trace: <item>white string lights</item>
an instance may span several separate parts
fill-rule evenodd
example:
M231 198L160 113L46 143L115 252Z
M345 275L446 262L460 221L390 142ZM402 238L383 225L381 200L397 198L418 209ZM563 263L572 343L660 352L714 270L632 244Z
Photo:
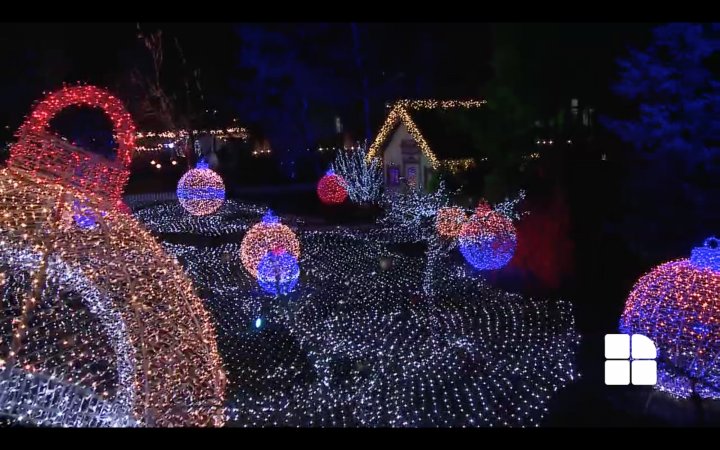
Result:
M335 160L332 165L332 170L339 175L344 182L344 186L352 202L359 204L376 204L380 202L384 180L382 160L378 158L373 158L368 161L366 158L367 151L359 146L357 149L344 149L337 152Z
M225 234L224 243L205 248L166 243L165 248L181 260L215 321L219 347L228 378L228 425L236 426L536 426L547 413L547 404L554 392L578 376L573 361L578 342L571 305L565 301L551 302L528 299L492 288L464 266L451 263L446 253L438 252L432 297L423 296L426 258L406 256L390 250L387 243L409 239L403 229L392 230L389 225L381 231L365 232L343 229L296 232L303 249L298 262L302 270L299 284L282 298L264 290L244 267L239 246L233 234ZM235 229L245 229L258 220L250 215L227 215L224 220ZM434 216L428 215L428 226L434 233ZM237 206L249 212L260 207Z

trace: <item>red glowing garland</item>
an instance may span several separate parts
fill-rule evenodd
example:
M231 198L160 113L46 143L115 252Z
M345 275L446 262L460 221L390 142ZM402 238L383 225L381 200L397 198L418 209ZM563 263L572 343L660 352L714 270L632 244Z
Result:
M121 101L106 91L94 86L67 86L50 94L38 103L29 116L16 133L18 140L12 147L8 166L30 171L36 179L49 181L72 187L82 192L94 194L102 193L117 208L122 208L122 192L130 174L129 167L135 142L135 126L130 115ZM62 140L50 132L49 123L55 115L69 106L86 106L101 109L107 114L113 125L114 138L118 145L116 161L111 161L98 155L79 149Z

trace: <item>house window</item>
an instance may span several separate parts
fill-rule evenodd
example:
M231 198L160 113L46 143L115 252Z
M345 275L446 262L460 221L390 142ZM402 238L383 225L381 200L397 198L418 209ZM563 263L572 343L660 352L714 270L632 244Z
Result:
M411 165L413 166L408 166L406 169L406 177L409 185L414 187L417 183L417 179L418 169L417 165Z
M399 185L400 181L399 178L399 174L400 172L399 167L388 167L387 172L388 185L394 186Z

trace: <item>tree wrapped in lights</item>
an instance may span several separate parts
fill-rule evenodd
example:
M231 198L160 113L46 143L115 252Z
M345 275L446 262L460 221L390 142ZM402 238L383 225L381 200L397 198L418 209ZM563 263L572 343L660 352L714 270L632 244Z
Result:
M440 182L438 189L434 192L427 193L415 188L410 188L407 192L386 194L384 199L385 215L378 221L394 239L409 242L426 242L428 246L425 276L423 280L423 292L428 295L432 295L433 279L436 265L440 260L442 255L446 253L455 245L455 241L443 241L439 239L436 230L436 218L440 210L447 207L449 203L449 193L446 189L444 182Z
M224 201L225 195L225 187L222 178L214 171L210 169L207 162L202 160L197 163L196 168L190 170L182 176L178 183L177 189L176 193L179 201L183 207L192 215L199 216L212 214L220 208Z
M330 169L326 173L320 180L317 187L317 193L319 198L324 204L331 205L337 205L344 202L348 195L345 179Z
M46 425L71 426L125 425L170 426L222 425L223 419L224 377L209 317L177 261L169 257L155 240L134 218L116 211L113 191L121 192L124 186L111 187L107 197L89 191L90 184L76 183L74 161L89 161L70 151L70 160L53 167L53 173L36 171L25 157L11 158L9 167L0 171L0 294L3 300L0 319L0 364L4 369L0 381L0 411L20 421ZM91 217L94 223L82 228L66 218L77 216L78 210L86 217ZM87 174L103 173L103 167L81 166ZM34 111L29 123L49 119ZM55 142L52 137L50 144L38 143L39 149L52 150ZM27 149L21 141L16 146L22 154Z
M344 180L344 186L352 202L359 204L376 204L380 202L382 193L382 189L384 182L382 165L382 161L378 158L366 159L367 151L359 148L356 150L343 150L339 151L332 165L332 169Z
M430 235L435 233L435 221L439 210L448 206L451 193L446 189L445 184L441 181L436 191L428 193L416 188L410 188L405 192L396 192L386 193L383 199L383 204L385 211L384 216L379 219L379 224L395 231L401 239L417 242L426 240Z
M620 322L620 332L642 334L652 339L658 350L658 380L656 388L682 398L696 394L703 398L720 399L720 250L717 238L708 238L702 247L693 248L690 258L671 261L660 265L641 277L634 286L627 300Z
M295 234L290 228L285 225L280 223L280 219L274 215L272 211L268 211L263 217L261 221L253 226L249 230L243 238L240 249L242 261L245 268L253 277L258 278L258 266L263 258L270 252L283 250L294 257L297 260L300 256L300 244Z
M276 295L282 295L291 292L297 284L300 273L300 269L297 260L294 256L283 249L277 249L267 253L260 261L257 268L257 280L262 289L271 294Z
M473 216L463 225L458 238L460 251L468 262L478 270L493 270L502 268L512 259L517 243L515 227L509 218L493 210L490 205L483 201L478 206Z

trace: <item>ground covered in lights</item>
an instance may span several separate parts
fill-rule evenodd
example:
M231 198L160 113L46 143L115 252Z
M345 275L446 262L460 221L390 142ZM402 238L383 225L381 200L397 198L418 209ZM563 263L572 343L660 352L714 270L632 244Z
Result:
M229 426L535 426L541 424L554 393L578 377L574 362L579 339L569 301L532 299L499 290L485 282L482 275L449 254L436 268L433 297L421 294L426 258L405 253L394 234L377 230L328 229L324 231L294 228L301 243L300 280L292 293L276 298L264 292L240 262L240 243L244 231L260 220L264 207L227 201L215 215L205 218L192 218L175 202L136 209L135 215L164 242L164 247L182 263L215 320L218 344L229 380L227 398Z

